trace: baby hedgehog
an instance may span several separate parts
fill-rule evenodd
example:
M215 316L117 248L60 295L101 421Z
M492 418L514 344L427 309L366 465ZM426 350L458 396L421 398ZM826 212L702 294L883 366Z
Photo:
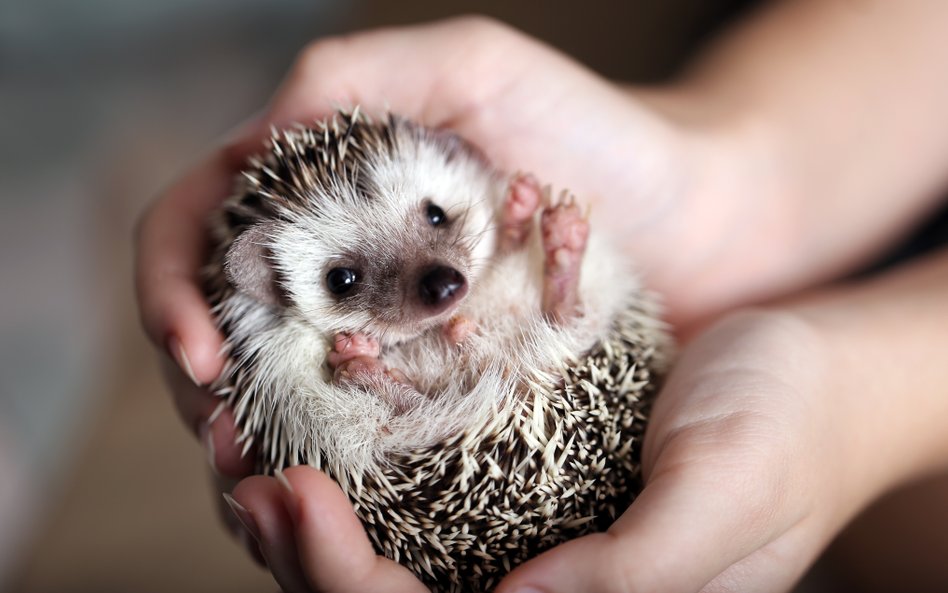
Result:
M554 200L530 175L502 175L472 146L449 132L427 128L393 115L374 122L355 109L320 123L273 134L266 156L251 160L237 191L222 207L213 224L213 250L206 281L215 319L226 337L228 364L215 389L232 406L246 451L255 445L259 471L270 473L294 464L310 464L332 476L346 493L378 551L410 568L436 592L488 591L514 566L559 543L608 526L640 489L639 452L649 400L665 362L667 339L655 308L622 258L588 233L588 221L571 196Z

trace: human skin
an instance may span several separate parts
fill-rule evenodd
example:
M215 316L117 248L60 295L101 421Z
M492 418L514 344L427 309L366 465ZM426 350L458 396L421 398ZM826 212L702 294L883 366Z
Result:
M533 590L549 593L623 593L635 591L787 591L841 527L876 497L897 485L948 470L948 442L943 427L948 401L944 394L948 371L940 345L948 319L948 250L879 278L815 292L764 308L726 314L685 348L654 409L644 447L645 490L610 530L568 542L516 569L499 587L498 593ZM294 467L278 479L259 476L246 479L233 492L238 506L247 509L252 532L284 590L419 592L426 590L405 568L375 554L343 493L324 475L309 467Z
M779 4L732 33L679 83L660 89L624 89L599 78L568 59L504 27L479 18L322 40L307 48L263 115L171 188L149 209L138 231L137 283L143 322L154 342L170 357L165 362L181 416L205 440L216 472L233 478L249 474L251 466L234 445L233 421L227 409L207 422L218 401L201 388L218 375L220 337L212 324L196 276L204 257L205 217L227 194L247 155L260 149L267 127L328 115L334 105L360 104L370 112L388 107L428 125L450 127L482 148L500 168L527 170L594 203L593 229L625 237L624 248L644 269L649 285L665 294L671 319L680 328L696 327L719 312L804 287L850 270L897 237L928 211L948 168L948 123L940 107L948 101L947 73L931 61L948 37L937 30L946 6L918 1L901 3L802 2ZM882 57L867 38L881 38L899 45ZM283 573L303 578L306 567L291 561ZM270 493L277 483L254 477L248 482ZM567 544L552 553L581 555L581 544ZM260 519L276 507L248 506ZM273 556L269 564L280 579L282 561ZM810 41L804 48L792 43L803 31ZM645 494L628 512L649 506ZM819 546L811 545L802 557L808 562ZM306 469L286 472L293 483ZM880 119L879 110L906 116ZM860 134L870 125L872 143ZM314 489L332 491L323 480ZM660 491L651 481L645 492Z
M948 471L948 440L942 427L948 410L948 369L944 364L944 329L948 324L948 254L947 250L875 279L812 292L764 309L727 314L685 348L656 405L645 442L643 460L646 486L639 498L607 533L580 538L544 554L511 574L497 593L510 593L527 584L547 593L657 591L788 591L819 553L853 516L883 493L897 486Z

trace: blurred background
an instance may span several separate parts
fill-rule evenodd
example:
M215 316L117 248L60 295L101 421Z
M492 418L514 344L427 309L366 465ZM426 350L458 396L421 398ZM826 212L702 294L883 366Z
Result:
M673 74L711 34L747 7L745 0L587 0L583 2L487 2L279 0L85 0L0 0L0 349L0 591L30 592L275 591L275 583L225 534L216 517L202 450L179 422L158 375L154 354L138 325L131 280L132 227L147 201L230 128L262 106L298 51L310 38L377 25L415 22L471 11L491 14L553 44L607 76L635 82L659 81Z

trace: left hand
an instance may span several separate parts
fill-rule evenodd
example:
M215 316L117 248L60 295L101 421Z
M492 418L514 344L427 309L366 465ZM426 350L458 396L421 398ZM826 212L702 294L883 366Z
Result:
M545 593L660 591L779 591L789 589L843 524L882 487L850 460L870 457L859 452L861 423L843 393L836 392L822 341L809 323L788 313L762 312L731 315L687 346L654 409L643 455L647 486L636 501L608 532L586 536L559 546L516 569L500 586L497 593L512 593L528 585ZM261 548L279 582L289 591L306 591L306 584L320 591L425 591L405 568L375 555L346 498L330 479L313 469L299 467L285 471L293 492L281 491L276 479L259 477L245 479L233 496L256 517L262 531Z

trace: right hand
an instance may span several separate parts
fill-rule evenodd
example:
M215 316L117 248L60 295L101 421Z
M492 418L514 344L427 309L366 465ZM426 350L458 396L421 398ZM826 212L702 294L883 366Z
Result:
M234 177L244 166L248 156L262 150L270 128L329 116L337 106L359 106L371 115L388 109L430 126L450 128L482 149L501 170L528 170L593 202L593 227L615 232L630 255L648 274L649 286L664 293L669 315L676 322L689 322L741 296L714 290L696 290L692 278L709 278L708 254L720 254L720 246L733 247L735 204L730 191L710 187L709 179L734 179L742 176L722 174L722 150L707 151L708 145L656 111L653 104L633 100L628 93L553 50L505 26L480 18L462 18L421 26L374 31L317 41L304 50L261 117L249 124L159 196L143 216L137 233L136 284L142 322L149 336L165 357L165 371L183 421L203 439L217 474L235 479L252 473L252 459L240 455L232 416L227 409L208 422L219 401L205 389L222 372L221 337L211 318L198 275L205 258L208 214L231 192ZM745 166L739 157L727 162Z

